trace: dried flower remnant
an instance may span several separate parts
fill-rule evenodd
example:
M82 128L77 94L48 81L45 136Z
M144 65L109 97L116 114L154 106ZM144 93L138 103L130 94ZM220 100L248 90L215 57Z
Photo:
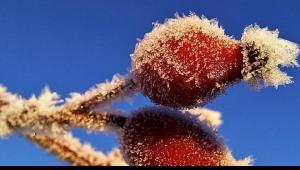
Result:
M123 134L120 135L122 148L125 156L125 159L129 165L171 166L210 166L233 165L233 159L228 159L230 154L227 149L222 140L215 131L206 125L206 123L200 121L197 117L193 115L162 107L155 107L151 108L144 108L133 113L132 117L128 119L123 128Z
M279 85L290 83L290 78L286 74L279 71L278 65L288 66L293 65L297 65L296 58L299 53L299 49L297 45L289 41L278 38L278 32L271 32L266 29L261 29L257 27L247 27L241 41L235 40L231 37L227 36L216 20L209 20L204 17L199 17L193 14L191 15L168 20L163 24L156 24L151 32L146 34L144 38L137 45L134 54L132 54L132 72L140 86L142 92L157 104L174 107L191 107L197 105L202 106L213 99L225 90L230 85L244 79L249 83L253 85L253 80L264 80L265 85L273 85L276 87Z
M300 52L298 45L294 43L281 38L279 38L279 30L271 31L267 28L261 28L257 25L251 25L245 28L243 35L241 39L241 43L243 47L243 69L242 71L243 75L243 79L249 84L254 87L260 87L262 83L265 86L275 86L276 88L280 85L283 85L292 83L292 77L289 76L284 72L279 69L279 66L285 67L294 66L299 66L296 59Z

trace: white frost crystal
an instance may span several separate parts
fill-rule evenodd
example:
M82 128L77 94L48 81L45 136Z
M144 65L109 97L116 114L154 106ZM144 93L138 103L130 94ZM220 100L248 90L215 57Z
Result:
M197 116L202 121L206 121L209 125L210 126L219 127L223 122L221 118L221 116L222 116L220 112L212 110L205 108L195 108L191 109L186 109L186 111L187 111L193 115Z
M257 25L251 25L245 28L241 41L244 48L243 54L244 56L244 67L243 71L244 76L244 80L253 86L259 86L262 80L265 86L275 86L276 88L280 85L283 85L292 83L292 77L289 76L284 72L279 69L280 65L282 67L299 66L296 59L300 52L299 47L297 44L281 38L279 38L279 30L271 31L266 28L261 28ZM251 50L257 54L252 55L250 54Z
M24 101L22 98L15 95L11 94L7 92L5 87L1 85L0 86L0 138L8 135L13 132L12 131L12 130L7 123L7 121L8 117L12 114L16 114L20 112L24 109Z

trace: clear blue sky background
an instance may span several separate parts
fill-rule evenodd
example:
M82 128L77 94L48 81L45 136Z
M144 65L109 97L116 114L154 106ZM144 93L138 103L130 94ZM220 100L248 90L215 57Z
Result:
M138 38L142 38L145 33L150 31L154 21L163 22L165 18L173 17L176 12L187 14L192 11L199 15L204 15L209 18L217 18L228 34L240 39L244 27L250 24L257 23L262 26L267 26L273 29L278 28L281 32L281 37L300 43L300 15L299 11L300 1L296 0L234 0L230 1L220 0L121 0L1 0L0 5L0 83L8 86L10 91L18 93L29 98L33 93L38 94L45 85L49 85L51 89L65 97L72 91L83 92L97 83L109 79L116 73L126 74L130 68L130 55L133 51ZM224 123L220 130L236 158L242 158L250 154L254 157L256 165L300 165L300 122L300 69L286 69L294 78L295 83L278 89L267 88L257 92L252 90L242 83L228 89L227 94L220 97L207 107L222 111ZM0 142L0 165L67 165L16 134ZM73 132L83 140L92 143L94 147L105 152L118 145L117 138L113 135L106 135L98 133L87 133L83 130L78 129ZM135 97L133 103L120 103L115 106L128 111L150 103L148 99L140 95Z

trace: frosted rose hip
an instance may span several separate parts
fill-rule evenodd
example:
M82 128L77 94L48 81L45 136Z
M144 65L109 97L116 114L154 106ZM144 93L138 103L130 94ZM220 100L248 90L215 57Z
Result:
M226 154L226 150L221 140L216 136L215 132L208 127L193 116L176 111L158 107L156 108L146 108L135 112L129 120L125 124L123 128L123 133L121 138L124 155L128 164L133 165L169 166L212 166L221 165Z
M225 90L226 87L242 79L255 88L260 87L261 85L278 87L280 85L288 84L292 82L291 77L278 68L282 66L298 66L296 59L300 51L298 45L292 42L279 38L279 31L270 31L266 28L260 28L258 25L246 27L240 41L235 40L231 37L225 35L224 31L218 24L216 20L209 20L203 17L199 17L194 15L167 20L164 24L155 26L153 30L149 33L138 43L132 56L132 73L135 77L143 94L147 96L154 102L161 105L183 108L197 105L201 106L210 101Z
M151 33L146 34L145 38L139 42L133 55L133 60L132 71L139 83L144 94L152 99L155 103L175 107L185 107L192 106L196 104L204 104L219 94L226 86L243 78L241 73L243 62L242 49L238 41L226 36L223 31L216 22L194 16L180 18L170 19L164 24L155 27Z

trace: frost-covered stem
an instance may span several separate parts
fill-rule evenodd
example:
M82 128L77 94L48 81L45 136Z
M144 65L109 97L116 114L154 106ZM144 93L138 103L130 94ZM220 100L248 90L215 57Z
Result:
M6 88L0 86L0 136L5 136L17 131L35 143L55 154L59 158L73 165L95 165L99 166L112 165L126 165L119 150L114 150L106 156L100 152L96 152L88 145L83 145L69 134L64 136L64 131L74 127L81 127L90 130L95 130L100 131L109 129L122 127L128 118L121 115L117 112L111 109L99 113L95 111L95 107L101 105L106 106L114 101L130 95L136 90L136 85L130 77L116 77L110 82L100 84L95 88L88 91L83 95L76 95L66 101L65 105L57 106L56 104L59 98L56 93L51 93L49 89L45 89L42 95L37 98L35 96L27 100L6 91Z
M95 151L90 145L86 144L81 144L79 140L70 134L60 135L49 135L45 136L41 135L29 134L25 136L33 142L44 148L48 151L56 155L59 159L67 162L75 166L107 166L122 165L126 165L123 160L122 155L115 150L113 150L110 154L106 155L99 151Z
M108 127L112 127L117 128L122 126L126 120L126 117L112 113L104 112L98 113L91 111L87 113L71 112L67 110L63 110L55 112L54 114L44 115L37 112L36 111L35 107L31 106L21 111L20 114L12 114L7 117L7 123L8 127L15 130L24 131L31 131L37 133L58 133L62 132L61 129L68 130L74 127L78 127L85 128L89 130L101 131Z
M102 131L108 128L117 128L122 127L127 118L121 115L120 115L115 111L111 109L109 111L105 111L98 113L90 108L96 102L87 102L90 100L84 100L80 102L76 100L72 102L70 100L64 105L60 106L56 106L55 103L59 96L55 93L51 93L47 88L39 98L33 97L28 100L25 100L17 96L7 92L5 88L0 87L0 136L5 136L11 133L15 130L20 131L31 131L37 133L60 133L64 130L68 130L73 127L81 127L90 130ZM108 94L114 94L115 91L106 94L101 97L99 89L98 88L98 93L91 98L89 98L93 101L97 100L98 105L102 101L103 103L107 102ZM123 86L119 86L119 90L123 88Z
M89 130L101 131L108 127L113 128L121 128L124 124L126 121L127 117L124 116L117 113L111 112L104 112L98 113L94 111L84 112L70 111L66 110L59 113L57 114L60 115L65 115L61 118L57 119L58 122L62 122L62 124L65 124L70 127L81 127L85 128Z
M96 107L96 106L108 104L119 99L125 98L129 96L137 90L137 85L135 81L132 77L133 76L125 76L115 75L112 80L111 82L101 83L97 85L96 86L96 87L88 91L83 95L73 94L73 96L66 104L65 108L69 109L71 112L84 113L88 112Z

